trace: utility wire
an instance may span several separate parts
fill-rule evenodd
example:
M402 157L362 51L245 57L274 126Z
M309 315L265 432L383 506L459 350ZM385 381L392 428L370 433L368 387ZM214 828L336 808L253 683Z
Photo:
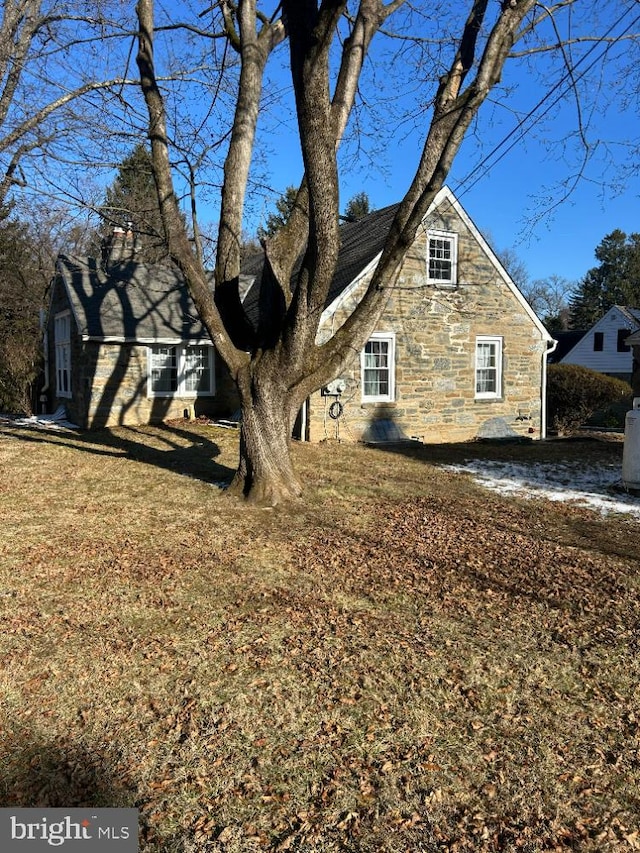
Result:
M500 155L489 167L484 168L497 152L508 142L554 93L568 81L574 85L603 58L616 42L609 42L600 55L596 57L578 76L574 76L576 70L590 55L594 51L600 47L603 39L607 38L632 10L627 9L610 27L603 35L571 68L566 70L563 76L555 87L547 92L540 100L518 123L483 159L470 173L457 184L455 192L459 199L474 187L496 164L500 162L562 98L566 95L566 90L561 92L533 122L530 127L523 131ZM640 20L638 15L617 38L618 40L626 35ZM480 170L484 171L469 185L465 187L469 180ZM461 187L465 188L458 192Z

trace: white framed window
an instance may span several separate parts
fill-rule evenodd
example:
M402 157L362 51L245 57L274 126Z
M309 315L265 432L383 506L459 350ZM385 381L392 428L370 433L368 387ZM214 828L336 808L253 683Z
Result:
M502 397L502 361L503 341L502 337L492 336L477 336L476 341L475 364L475 399L496 399Z
M213 347L208 345L185 346L181 345L153 345L148 348L148 397L194 397L204 395L212 396L215 392L214 377Z
M213 390L212 382L213 378L212 360L213 348L209 346L192 346L185 349L183 366L184 372L184 388L186 393L205 394L210 394Z
M457 284L457 250L458 238L456 233L451 232L429 231L427 236L428 240L428 256L427 260L428 270L428 282L438 285L453 287Z
M64 311L54 316L54 336L56 379L56 393L59 398L72 398L71 375L71 311Z
M391 333L375 333L367 342L361 354L361 376L362 402L390 402L394 400L395 390L395 335Z

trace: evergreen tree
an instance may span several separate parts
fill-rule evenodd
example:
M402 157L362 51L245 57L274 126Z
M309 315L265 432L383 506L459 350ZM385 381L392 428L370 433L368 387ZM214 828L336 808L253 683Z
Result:
M286 224L294 208L298 190L293 186L289 186L276 202L276 210L268 215L265 226L258 228L257 237L261 240L273 237L276 232ZM344 214L339 219L349 222L357 221L373 211L367 192L362 191L353 196L348 202Z
M140 248L136 256L138 260L148 263L169 262L157 194L151 164L151 155L145 144L138 144L127 158L123 160L113 183L107 188L104 203L99 211L103 222L99 233L105 242L109 240L115 227L127 228L128 224L132 223Z
M263 240L273 236L288 220L294 208L297 195L297 189L293 186L288 186L284 192L277 200L275 204L276 210L268 215L265 226L260 226L257 231L259 240Z
M358 221L373 211L369 198L366 192L362 191L352 197L347 204L343 218L347 221L351 222Z
M590 327L606 313L615 304L631 307L640 307L640 234L634 233L627 236L623 231L616 229L604 238L594 252L599 265L590 269L578 285L574 296L570 303L572 328L578 329Z

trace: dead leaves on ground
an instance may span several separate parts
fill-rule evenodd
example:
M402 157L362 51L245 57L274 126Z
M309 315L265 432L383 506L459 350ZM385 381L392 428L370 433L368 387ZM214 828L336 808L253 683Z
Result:
M92 753L142 810L143 851L342 851L388 853L416 851L619 851L638 849L640 750L637 652L640 620L637 571L632 562L587 537L567 546L546 524L543 510L474 494L456 501L436 497L366 504L367 523L350 524L349 515L336 515L326 527L299 524L289 535L280 527L271 541L248 542L224 529L207 539L191 532L180 548L125 537L117 551L95 542L85 545L84 559L65 563L36 549L31 564L34 602L14 601L3 617L9 665L19 643L29 643L34 671L14 688L43 705L23 721L52 726L54 677L61 679L60 656L45 665L37 657L39 648L74 642L70 671L101 672L107 684L124 683L122 694L101 693L90 678L79 678L65 721L70 752ZM34 782L15 765L5 789L17 802ZM93 591L93 611L74 598L63 611L57 606L75 585ZM61 761L71 792L85 784L80 762Z

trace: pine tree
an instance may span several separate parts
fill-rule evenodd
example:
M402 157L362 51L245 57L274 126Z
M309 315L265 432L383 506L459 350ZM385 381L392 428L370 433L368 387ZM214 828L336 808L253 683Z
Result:
M373 211L369 198L366 192L362 191L352 197L347 204L345 211L344 218L346 221L353 222L358 221Z
M127 228L130 222L138 238L140 249L136 256L138 260L148 263L165 263L169 261L160 211L151 165L151 155L145 144L138 144L127 158L123 159L113 184L106 189L105 201L100 211L103 223L100 229L100 235L105 241L109 239L115 227Z
M588 328L600 319L615 304L631 307L640 307L640 234L634 233L628 236L623 231L616 229L604 238L595 251L596 259L601 263L588 271L578 286L575 295L570 304L571 312L571 324L574 329Z
M297 189L293 186L288 186L284 192L277 200L275 204L277 210L268 215L265 225L258 228L258 239L263 240L273 236L288 220L294 208L297 195Z

